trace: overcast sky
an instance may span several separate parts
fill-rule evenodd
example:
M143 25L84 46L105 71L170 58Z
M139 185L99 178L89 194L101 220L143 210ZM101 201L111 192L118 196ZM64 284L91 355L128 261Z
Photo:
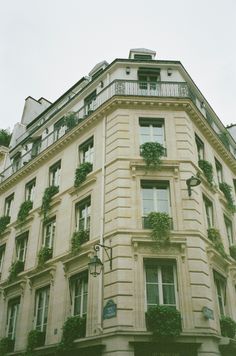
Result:
M0 0L0 128L12 128L21 118L25 98L30 95L38 100L42 96L53 102L83 76L87 74L97 63L103 60L110 62L117 58L127 58L131 48L144 47L157 51L157 59L180 60L186 69L224 124L236 123L236 0L169 0L165 2L158 0L96 0L90 1L82 0Z

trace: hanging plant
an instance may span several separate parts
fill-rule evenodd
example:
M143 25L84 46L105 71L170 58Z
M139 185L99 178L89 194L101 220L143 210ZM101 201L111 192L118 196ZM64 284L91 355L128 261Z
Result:
M144 160L146 164L147 168L151 168L155 169L159 167L161 162L161 157L164 156L165 153L165 149L162 144L161 144L157 142L147 142L143 144L140 147L141 152L140 153Z
M39 266L43 266L45 263L47 261L52 258L53 251L52 248L51 248L44 246L40 249L40 250L38 254L38 264Z
M47 219L48 213L50 209L50 204L53 196L59 192L59 187L57 186L50 186L45 189L44 194L42 200L41 211L43 212L44 220L45 222Z
M27 216L28 218L29 213L33 206L33 202L29 200L26 200L28 201L24 201L21 205L17 216L17 221L18 223L22 223L23 224L26 220Z
M10 268L9 273L8 282L12 282L13 281L16 279L18 274L24 270L24 262L19 260L15 260L17 261L13 262Z
M229 248L230 252L230 256L236 260L236 245L234 244L235 245L231 245Z
M199 166L202 170L208 182L212 187L213 184L213 167L211 163L205 160L199 160L198 163Z
M62 329L63 331L61 342L58 348L62 351L69 351L74 348L73 347L73 341L79 338L85 337L86 331L86 319L85 317L75 316L71 316L73 317L68 317L64 324Z
M162 305L158 306L150 307L146 314L147 325L147 329L153 332L154 336L158 337L159 336L179 336L182 330L181 319L181 315L179 311L174 307Z
M37 347L43 346L45 342L45 332L44 332L37 330L32 330L28 333L27 344L27 353L25 354L28 354L34 350Z
M211 228L207 230L208 234L208 238L213 242L215 248L223 257L227 257L227 254L225 253L224 246L222 242L221 236L219 230L214 228Z
M221 320L220 321L220 325L222 337L223 336L231 338L234 338L236 331L236 322L231 318L227 316L222 316Z
M220 191L221 190L223 192L225 197L227 201L227 206L229 210L233 213L236 211L236 205L235 207L234 202L232 194L232 187L228 184L225 182L223 182L219 184Z
M77 123L76 117L76 113L74 112L70 112L66 114L64 120L65 118L65 123L67 127L67 131L68 131L75 127Z
M74 232L71 241L71 249L72 253L76 254L80 249L81 245L89 240L89 230L79 230Z
M164 244L169 242L170 233L171 225L171 219L169 215L169 214L162 212L151 212L147 217L147 223L148 225L152 230L151 236L157 243Z
M75 175L74 186L78 188L86 179L87 175L92 171L93 165L89 162L83 162L76 170Z
M9 337L5 337L0 340L0 355L2 356L4 356L8 353L13 352L14 348L14 340L13 340Z
M5 231L7 226L10 222L10 216L3 216L1 217L0 218L0 235Z

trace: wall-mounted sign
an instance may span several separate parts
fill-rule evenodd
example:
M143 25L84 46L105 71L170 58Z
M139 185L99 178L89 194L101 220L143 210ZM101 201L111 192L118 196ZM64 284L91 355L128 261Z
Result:
M214 315L213 310L205 306L202 308L202 310L203 314L206 319L209 319L214 320Z
M116 317L117 313L117 306L114 302L113 300L109 300L104 307L103 312L103 319L109 319L115 317Z

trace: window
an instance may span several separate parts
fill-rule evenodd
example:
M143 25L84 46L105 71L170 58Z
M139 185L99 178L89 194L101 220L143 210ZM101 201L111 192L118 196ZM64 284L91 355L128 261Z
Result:
M232 244L233 246L233 234L232 221L230 220L225 216L224 215L224 219L226 231L230 247Z
M9 300L8 304L7 321L7 337L8 337L12 340L16 339L15 338L16 331L16 327L19 310L20 301L20 297Z
M141 89L148 90L156 90L157 88L157 82L160 81L160 69L156 68L139 68L138 73L139 88Z
M218 183L222 183L223 181L223 172L221 163L215 158L215 163L216 171L217 175Z
M34 158L40 153L42 140L41 137L42 136L38 137L33 140L31 152L31 156L32 160Z
M29 201L33 202L34 200L35 193L36 179L34 179L32 180L25 185L25 201Z
M12 204L14 199L14 193L12 194L5 199L4 215L6 216L10 216L11 217L12 208Z
M5 245L1 245L0 248L0 277L1 279L1 274L2 272L4 259L5 253Z
M165 141L164 134L164 121L163 119L155 118L141 118L139 119L140 131L140 144L143 144L147 142L157 142L163 145L164 145Z
M174 261L162 260L146 260L145 264L146 280L146 294L147 308L158 305L163 305L172 306L176 307L177 303L177 288L176 267Z
M58 139L64 135L66 127L65 126L65 121L64 117L63 117L54 124L54 141L58 140Z
M12 161L12 165L13 173L17 171L21 168L21 152L19 152L13 157Z
M89 231L90 227L90 223L91 207L91 201L90 196L82 201L76 204L76 210L75 208L76 214L76 229L77 231L81 230L85 230Z
M195 140L197 148L198 158L198 160L203 160L204 158L204 144L200 138L196 135L195 136Z
M95 90L87 96L84 100L84 113L86 117L88 115L95 110L96 106L96 90Z
M50 186L59 186L60 184L60 179L61 165L61 161L59 161L54 164L54 165L49 168L49 182Z
M48 222L44 225L43 242L43 246L53 249L53 245L55 233L56 225L56 218L54 217Z
M86 272L73 276L70 280L71 293L72 303L72 315L86 316L87 312L87 306L88 286L88 273Z
M36 306L35 311L36 309L35 324L35 329L40 331L42 332L46 332L47 323L48 317L49 295L50 291L50 287L49 286L36 290Z
M26 232L16 237L16 259L20 261L25 262L27 247L28 236L28 232Z
M94 148L94 146L93 137L92 137L81 145L79 147L79 154L80 164L84 163L85 162L89 162L92 164L93 164Z
M203 195L203 199L205 211L205 215L207 224L207 228L209 229L213 227L214 226L213 219L213 205L211 201Z
M216 272L214 270L214 281L216 290L216 294L218 306L220 316L221 315L225 315L226 296L226 279Z
M147 216L149 213L154 211L157 212L164 212L169 214L170 212L169 186L168 182L156 181L144 181L142 182L141 183L142 192L143 210L143 216Z

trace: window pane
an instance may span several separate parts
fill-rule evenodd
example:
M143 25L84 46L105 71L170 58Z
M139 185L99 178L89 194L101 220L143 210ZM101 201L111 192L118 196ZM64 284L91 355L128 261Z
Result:
M162 266L162 283L174 283L173 266L171 266L165 265L167 266Z
M171 305L175 305L176 303L175 298L175 294L174 285L163 285L163 303L166 304Z
M147 268L146 271L146 278L147 282L154 283L158 283L158 276L157 269L155 268Z
M159 301L158 286L157 284L147 284L147 304L149 305L153 304L154 305L159 305Z

